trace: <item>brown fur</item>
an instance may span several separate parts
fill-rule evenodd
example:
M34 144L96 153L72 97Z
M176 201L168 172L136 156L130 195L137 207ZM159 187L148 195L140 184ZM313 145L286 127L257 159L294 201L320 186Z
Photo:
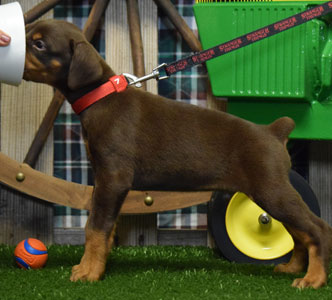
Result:
M294 122L288 118L282 118L267 126L260 126L231 115L169 100L134 88L129 88L122 93L109 95L84 111L80 115L84 137L95 177L95 186L92 202L92 208L86 228L86 238L85 253L79 265L73 268L71 280L99 280L104 273L106 258L112 242L112 234L120 208L129 190L174 190L179 191L200 190L221 190L240 191L252 197L257 204L279 221L283 222L295 240L295 250L289 264L276 267L276 271L289 272L298 272L303 270L309 265L305 277L294 281L293 286L318 288L326 284L329 259L331 228L323 221L312 213L289 182L288 174L291 165L289 156L285 145L289 134L294 127ZM60 21L39 21L27 27L27 49L25 79L49 84L59 89L71 103L80 97L108 80L114 73L74 25ZM41 41L33 39L39 35L43 37Z

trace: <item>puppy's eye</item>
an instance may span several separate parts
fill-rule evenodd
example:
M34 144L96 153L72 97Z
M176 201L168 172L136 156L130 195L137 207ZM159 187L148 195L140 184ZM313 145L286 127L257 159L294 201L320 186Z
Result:
M45 51L46 49L46 45L44 41L40 40L35 40L37 41L34 41L33 47L39 51Z

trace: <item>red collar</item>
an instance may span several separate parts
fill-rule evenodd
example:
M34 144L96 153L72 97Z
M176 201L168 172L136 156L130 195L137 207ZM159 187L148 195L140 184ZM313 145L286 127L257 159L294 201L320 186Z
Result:
M108 81L97 88L88 93L82 97L76 100L72 105L72 107L76 114L79 114L84 110L96 102L108 95L115 92L120 92L124 91L127 87L128 83L126 79L123 75L118 75L111 77Z

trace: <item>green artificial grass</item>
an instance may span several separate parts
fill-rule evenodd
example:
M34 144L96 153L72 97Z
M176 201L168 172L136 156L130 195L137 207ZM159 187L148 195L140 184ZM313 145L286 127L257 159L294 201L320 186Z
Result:
M182 299L280 299L332 299L332 282L322 289L316 290L310 289L300 290L290 287L295 276L273 273L273 266L255 265L247 265L231 263L221 258L210 249L202 247L163 247L159 246L143 247L123 247L115 248L109 257L106 274L103 280L95 283L69 282L72 265L79 263L84 247L70 246L49 246L49 259L46 267L40 270L22 270L16 267L13 262L13 255L14 247L0 246L0 299L120 299Z

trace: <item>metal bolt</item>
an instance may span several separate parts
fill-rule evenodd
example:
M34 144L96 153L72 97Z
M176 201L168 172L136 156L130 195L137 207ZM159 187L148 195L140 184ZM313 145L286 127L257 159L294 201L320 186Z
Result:
M150 206L152 205L154 201L152 197L148 195L147 195L144 200L145 205Z
M264 212L265 213L263 213L259 216L258 220L261 225L265 225L270 224L272 220L271 221L271 217L268 214Z
M19 182L23 182L25 180L25 176L24 173L20 172L19 171L16 175L16 180Z

